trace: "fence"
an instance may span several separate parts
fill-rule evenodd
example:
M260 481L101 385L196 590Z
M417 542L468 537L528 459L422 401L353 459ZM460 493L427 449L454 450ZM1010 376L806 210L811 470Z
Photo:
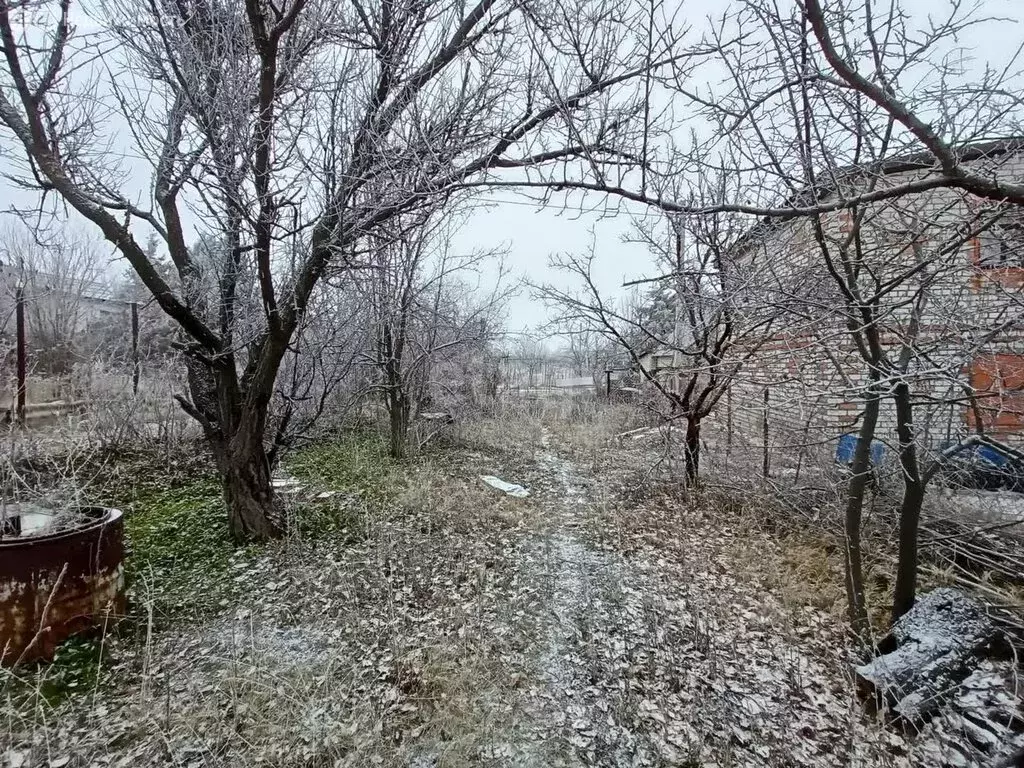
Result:
M34 294L26 291L26 282L19 276L17 285L2 292L8 306L1 308L0 342L4 347L0 367L4 385L0 391L0 417L4 422L21 425L48 420L59 414L87 407L97 398L125 392L139 395L143 371L140 347L139 302L67 294L54 291L37 290Z

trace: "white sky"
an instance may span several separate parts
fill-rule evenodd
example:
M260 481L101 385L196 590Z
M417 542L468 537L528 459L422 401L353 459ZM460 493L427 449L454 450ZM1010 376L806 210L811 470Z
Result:
M622 236L628 232L631 220L626 207L617 217L562 209L554 202L547 207L538 207L524 198L518 200L515 194L504 189L496 198L510 202L475 212L456 237L456 245L467 248L486 243L490 246L504 245L508 250L507 265L518 275L535 282L551 282L566 286L565 279L549 270L548 263L550 255L564 252L583 253L594 247L597 256L595 275L599 288L611 295L622 294L622 282L641 274L650 274L653 262L647 251L638 245L622 243ZM549 318L544 305L533 297L527 288L509 302L509 330L520 331L540 325ZM633 207L634 212L642 216L651 216L652 212Z
M523 202L478 212L460 232L457 241L466 245L506 243L509 249L508 263L534 281L545 280L567 285L548 269L549 254L568 251L585 252L593 245L597 256L594 273L598 287L609 295L624 296L622 284L625 280L654 275L652 258L641 246L620 242L630 227L630 212L644 216L657 215L648 210L622 205L623 211L617 218L561 213L557 202L551 208L537 209ZM1005 17L1005 21L987 24L959 42L965 47L977 49L979 70L986 60L998 62L1010 56L1024 41L1024 0L980 0L982 15ZM511 302L509 322L511 329L521 330L541 324L549 318L544 306L525 291ZM728 0L686 0L683 4L694 27L699 29L708 15L717 16L730 4ZM946 3L936 0L904 0L903 5L907 12L924 22L929 13L940 14L946 9ZM516 200L516 195L502 190L499 199Z
M560 210L557 203L541 209L506 189L493 199L515 201L475 211L456 237L456 247L468 249L505 246L509 252L505 264L515 274L537 281L553 280L565 286L565 281L549 274L548 261L551 254L561 252L584 252L593 245L596 252L595 277L599 287L610 295L623 295L623 280L652 274L652 260L640 247L620 242L631 225L627 207L615 218ZM1024 0L982 0L983 13L1008 17L1006 21L976 30L973 39L960 40L963 46L978 49L979 65L986 59L998 60L1010 55L1024 40ZM548 317L543 305L533 299L527 289L510 303L508 321L511 330L521 330L542 324ZM728 0L684 0L683 8L693 27L700 30L707 15L719 15L728 5ZM32 198L0 178L0 211L30 204ZM126 173L134 174L132 181L141 191L148 187L151 170L143 163L126 161ZM904 6L917 18L946 5L935 0L905 0ZM636 214L651 216L650 212L632 208ZM597 206L601 201L595 199L587 202ZM113 265L112 269L119 271L123 265Z

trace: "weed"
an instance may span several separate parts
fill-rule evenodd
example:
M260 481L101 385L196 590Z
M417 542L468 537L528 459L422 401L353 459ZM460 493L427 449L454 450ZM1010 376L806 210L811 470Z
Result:
M105 645L100 637L90 637L72 637L57 649L53 663L47 667L40 667L40 691L47 702L54 704L74 694L86 691L103 681L102 663L105 655Z
M197 619L215 612L243 592L244 586L229 576L258 554L260 548L253 546L239 549L228 536L219 484L212 478L207 477L172 488L146 492L132 500L125 520L129 551L125 564L130 606L139 618L152 616L157 622L184 619Z
M400 476L395 462L387 455L387 447L381 435L365 431L352 431L343 433L336 439L330 442L315 444L295 451L287 460L287 468L295 477L323 488L358 495L363 501L385 501L393 495L395 486Z
M146 643L154 630L202 621L238 603L260 577L253 572L265 566L258 561L272 553L275 545L238 547L228 535L219 482L207 464L185 457L172 461L145 453L133 455L100 454L87 474L87 495L95 502L124 509L126 545L125 572L129 611L119 622L118 633L125 642ZM287 468L298 477L344 494L327 500L304 502L294 520L296 534L304 541L346 542L356 535L359 499L381 501L394 489L396 474L381 440L366 433L348 433L341 440L308 448L294 454ZM111 671L103 663L111 638L84 636L70 639L59 648L52 663L25 668L5 677L2 686L16 704L44 701L54 705L70 696L112 683Z

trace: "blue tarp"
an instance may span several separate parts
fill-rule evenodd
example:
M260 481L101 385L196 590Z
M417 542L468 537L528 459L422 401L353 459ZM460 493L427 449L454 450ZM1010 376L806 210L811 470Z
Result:
M837 445L836 454L836 462L844 464L852 464L859 439L857 435L848 434L840 437ZM884 443L877 441L872 441L870 453L871 455L871 464L878 465L881 461L884 455L885 447Z
M1024 492L1024 462L1015 454L996 445L982 444L966 447L950 459L945 469L952 482L958 485L986 490L1009 490L1020 493ZM954 447L956 443L952 443L945 447Z
M1010 462L1010 457L1004 452L993 446L985 444L981 444L968 447L962 451L962 456L972 461L997 467L1006 467Z

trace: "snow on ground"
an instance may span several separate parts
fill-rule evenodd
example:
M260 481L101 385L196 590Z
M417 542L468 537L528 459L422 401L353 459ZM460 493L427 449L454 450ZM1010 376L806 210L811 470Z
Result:
M676 531L664 537L657 529L657 513L650 514L637 531L621 524L612 499L600 500L599 479L585 475L545 439L536 459L541 476L532 486L546 494L546 527L522 569L538 571L547 585L548 621L536 681L529 692L539 721L546 724L545 741L558 747L543 765L655 766L668 765L877 765L890 763L892 748L903 749L902 739L889 739L871 725L862 725L845 680L836 680L822 665L800 650L798 640L785 626L780 609L755 586L730 577L723 543L711 529L682 520L662 520ZM691 552L672 550L685 541Z
M665 500L627 501L616 492L616 467L593 451L585 460L545 430L533 442L505 452L489 446L411 471L407 491L392 509L367 509L361 539L328 551L309 542L286 542L254 563L239 559L238 577L251 587L247 598L204 625L154 631L150 640L118 640L119 684L6 723L7 765L34 766L68 758L67 766L401 766L411 768L474 765L533 767L584 766L912 766L904 739L863 718L847 678L842 632L833 618L810 609L785 607L759 576L759 559L774 556L768 541L751 540L720 513ZM529 498L511 498L479 480L490 474L530 488Z

